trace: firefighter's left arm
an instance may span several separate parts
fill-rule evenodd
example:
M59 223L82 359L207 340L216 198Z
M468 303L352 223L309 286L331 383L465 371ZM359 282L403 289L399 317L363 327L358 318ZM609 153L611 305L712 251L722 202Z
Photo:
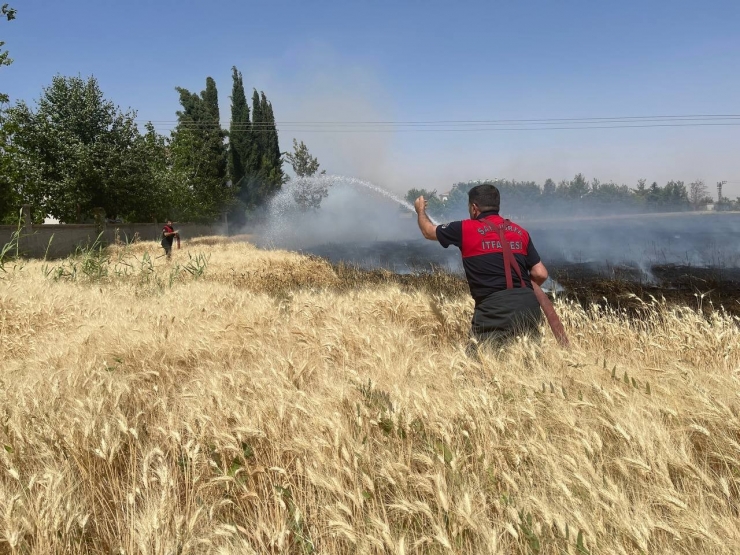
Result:
M548 278L548 272L544 264L540 261L532 267L529 271L531 280L541 286Z

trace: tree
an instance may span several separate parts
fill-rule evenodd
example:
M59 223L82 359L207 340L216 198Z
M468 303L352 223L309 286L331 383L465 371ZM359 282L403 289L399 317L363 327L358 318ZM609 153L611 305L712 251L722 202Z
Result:
M313 180L304 177L300 177L295 180L291 189L292 195L296 203L303 212L309 209L316 209L320 208L322 200L328 196L329 187L327 183Z
M229 136L229 174L235 199L228 219L237 226L243 225L246 221L246 211L248 202L247 187L248 183L247 174L249 170L254 149L252 128L250 120L250 110L246 98L242 75L234 66L231 101L231 118Z
M617 185L611 182L607 183L601 183L594 179L592 185L592 192L589 197L591 208L595 209L601 213L606 212L615 212L635 206L636 198L633 192L627 185Z
M665 204L673 209L678 209L682 210L686 209L689 203L688 191L683 181L678 181L670 180L663 189L663 195Z
M260 172L263 157L265 150L265 134L264 132L265 124L261 101L259 94L255 88L253 91L252 101L253 141L254 148L251 154L250 161L247 173L251 176L257 176Z
M10 142L10 136L12 135L14 126L8 122L3 112L4 111L0 111L0 224L5 223L9 224L17 222L18 215L18 211L22 202L16 185L18 180L16 150Z
M172 168L184 181L187 193L191 198L187 204L192 210L192 218L203 221L211 221L218 217L222 210L231 204L233 195L231 190L227 188L227 151L224 143L225 133L221 128L219 119L218 96L215 81L209 76L206 80L206 89L198 95L180 87L176 88L180 96L180 103L183 109L177 112L178 124L172 136L171 146L172 152Z
M556 184L552 179L548 178L545 182L543 186L542 193L544 196L551 197L555 195L556 188Z
M14 8L10 7L8 3L4 3L0 9L0 13L2 17L6 17L8 21L14 20L17 12Z
M35 210L34 218L39 221L49 214L63 222L77 222L91 219L93 210L101 206L108 215L137 220L147 214L156 188L142 154L143 142L135 122L135 111L123 112L104 96L96 80L91 78L55 76L50 87L44 89L35 110L20 102L8 111L8 123L11 129L10 141L14 150L13 172L16 177L17 194L22 201L32 204Z
M294 152L286 154L286 158L292 166L297 177L310 177L315 175L320 166L317 158L311 155L307 147L302 140L299 144L294 137L293 144ZM321 170L321 175L326 174L325 170Z
M286 153L286 157L292 166L297 178L292 185L292 194L297 204L304 210L311 208L319 209L322 200L328 196L329 187L327 183L313 180L306 179L314 176L318 170L320 165L317 159L310 154L307 147L302 140L300 145L294 137L293 142L294 153ZM320 175L324 175L326 172L322 170Z
M11 174L13 149L9 141L9 137L12 133L4 113L4 107L0 106L0 223L18 216L12 213L17 209L18 197L14 185L14 178ZM0 7L0 18L4 18L8 21L15 19L16 11L6 3ZM12 64L8 51L3 50L4 42L0 40L0 68ZM0 105L8 102L9 98L7 94L0 93Z
M242 74L233 66L233 81L231 101L231 117L229 137L229 170L232 186L238 191L248 168L252 144L250 113L245 94Z
M207 110L211 117L211 121L217 124L220 132L220 112L218 104L218 95L215 80L210 77L206 77L206 89L201 94L205 109Z
M436 190L429 190L421 188L411 188L406 194L404 198L409 204L413 205L415 200L420 196L423 196L427 202L427 211L432 217L439 218L444 217L445 213L445 204L439 197Z
M261 103L263 104L265 116L265 120L268 125L269 130L268 132L267 153L272 164L276 167L280 168L280 172L282 173L282 163L278 135L272 105L267 99L263 91L261 94Z
M568 197L571 199L580 199L586 196L591 190L588 182L584 176L579 172L569 184L568 193Z
M703 180L696 180L689 185L689 192L688 196L690 204L695 210L699 208L700 205L705 204L712 198L709 196L708 189Z
M280 150L277 130L272 105L267 99L265 93L261 92L260 102L262 110L263 121L265 125L264 130L265 137L264 142L263 160L261 170L263 177L266 181L267 196L270 196L279 190L285 179L282 169L282 158Z
M279 190L286 178L282 170L282 159L272 105L268 101L264 92L260 95L255 88L252 98L252 149L246 171L245 186L243 190L243 197L246 204L251 209L263 204Z
M16 10L12 8L6 3L0 7L0 18L6 18L7 21L11 21L15 19L16 14ZM4 41L0 41L0 67L7 66L12 63L12 59L10 59L8 51L4 50L3 51ZM0 93L0 103L7 103L9 99L6 94Z

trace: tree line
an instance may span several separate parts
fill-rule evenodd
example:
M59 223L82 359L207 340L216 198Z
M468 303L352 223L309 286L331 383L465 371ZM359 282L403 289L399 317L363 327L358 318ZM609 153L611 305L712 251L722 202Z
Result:
M159 134L150 122L141 131L136 122L136 112L122 110L105 97L95 78L55 76L33 107L22 101L2 111L1 127L3 162L0 168L0 217L6 220L14 218L21 204L32 204L37 222L49 216L66 223L89 221L95 208L103 208L110 218L143 222L168 218L196 221L214 221L226 210L238 222L244 222L248 212L267 201L286 180L272 105L264 93L253 92L251 106L247 102L241 74L234 68L230 131L221 128L216 82L209 76L201 93L177 87L181 108L177 113L177 125L168 137Z
M440 195L437 191L418 188L409 189L405 199L410 202L422 194L428 201L428 212L434 217L442 219L458 218L467 211L468 191L474 186L485 183L493 184L500 190L502 210L508 214L541 216L548 215L555 216L560 212L564 215L589 214L601 215L622 213L687 211L703 209L707 204L714 202L705 183L699 179L687 185L682 181L670 181L661 187L656 181L649 185L645 179L639 180L636 188L610 182L602 183L597 179L587 180L580 172L571 180L563 180L556 184L552 179L547 179L542 186L533 181L499 180L462 182L454 184L447 195ZM740 209L740 197L734 202L725 197L718 204L720 209Z
M180 106L176 126L168 136L158 133L151 121L139 129L134 110L123 111L104 95L96 78L55 76L32 107L22 100L9 107L7 95L0 93L0 224L17 221L20 205L31 204L33 221L40 222L50 216L64 223L93 221L95 209L102 208L109 219L141 222L170 220L212 222L227 213L231 222L241 225L274 195L288 179L284 171L273 107L264 92L254 90L248 103L242 75L234 66L232 76L230 127L222 129L216 82L208 76L203 92L197 93L181 87L176 88ZM294 139L294 152L286 157L298 176L314 175L320 166L302 141L299 145ZM17 12L5 4L1 8L1 18L12 22ZM0 67L13 63L0 41Z

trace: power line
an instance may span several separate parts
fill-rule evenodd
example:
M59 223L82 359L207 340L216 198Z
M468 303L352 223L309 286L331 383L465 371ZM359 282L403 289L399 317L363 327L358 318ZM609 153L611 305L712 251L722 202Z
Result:
M335 133L373 133L436 132L529 131L607 129L734 126L740 125L740 114L688 114L684 115L628 116L577 118L506 119L490 120L441 120L419 121L290 121L245 123L180 121L176 120L134 120L140 122L146 121L159 131L178 129L186 129L207 131L216 129L247 130L254 132L272 132L274 128L282 132Z
M575 125L571 126L491 127L443 128L387 128L375 129L371 128L363 129L338 128L334 129L302 127L288 127L276 126L277 131L288 132L333 133L386 133L431 132L470 132L493 131L541 131L564 130L587 130L592 129L596 130L619 129L654 128L677 127L725 127L740 126L740 121L732 122L700 123L702 122L686 123L645 124L631 125L627 124L619 125ZM153 127L166 130L181 128L196 130L207 130L208 128L200 124L189 125L185 124L164 126L160 124ZM250 129L254 132L263 133L273 132L271 128ZM237 129L250 130L249 126Z
M735 120L740 119L740 114L711 114L695 115L622 116L579 118L554 118L520 119L468 120L439 120L417 121L350 121L276 121L275 125L301 125L338 126L355 125L370 126L374 125L411 126L466 125L520 125L534 124L551 125L573 123L591 124L606 123L658 121L700 121L723 120ZM181 120L149 120L138 118L135 121L157 124L178 124ZM236 125L265 126L271 126L273 122L256 122L254 123ZM229 121L223 120L218 123L226 128L231 125ZM192 122L183 122L199 125L209 125L204 123Z

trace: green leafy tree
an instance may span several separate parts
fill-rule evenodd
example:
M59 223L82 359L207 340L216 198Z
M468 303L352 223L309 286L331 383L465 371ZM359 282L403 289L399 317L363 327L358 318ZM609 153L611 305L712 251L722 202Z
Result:
M592 181L592 191L590 195L589 204L593 207L602 208L606 208L618 211L620 207L625 208L636 205L633 192L625 185L617 185L613 183L601 183L596 180Z
M430 216L437 218L445 216L445 203L439 198L436 190L429 190L421 188L411 188L406 194L404 198L408 203L413 205L415 200L420 196L423 196L427 202L427 211Z
M662 192L663 200L663 204L672 209L683 210L688 209L690 205L688 191L683 181L674 181L672 180L667 183Z
M286 158L292 166L297 178L293 184L292 189L293 196L297 204L304 210L311 208L318 209L322 200L328 196L329 188L327 184L319 181L304 179L312 177L318 172L320 165L317 159L311 155L307 147L302 140L299 144L295 138L293 140L293 153L286 153ZM319 174L324 175L326 172L322 170Z
M0 6L0 19L4 18L8 21L14 20L16 16L16 10L12 8L7 3ZM12 59L9 58L9 52L3 49L5 42L0 40L0 67L7 66L12 63ZM0 103L8 103L8 97L6 94L0 93Z
M286 158L291 165L297 177L310 177L315 175L319 169L320 165L316 157L311 155L307 147L302 140L299 145L296 139L293 139L293 152L286 154ZM322 170L321 175L327 173Z
M19 200L14 183L15 177L12 173L14 151L9 141L9 137L12 133L4 113L4 107L0 106L0 224L18 216L15 212ZM0 8L0 16L8 21L15 19L16 11L7 4L3 4ZM12 64L8 51L3 50L4 42L0 40L0 68ZM9 98L7 94L0 93L0 104L8 103Z
M18 179L16 150L10 141L10 137L13 133L13 124L7 121L4 112L0 110L0 224L4 223L8 224L15 223L18 217L18 212L22 203L17 186Z
M6 17L8 21L14 20L17 12L14 8L10 7L8 3L4 3L0 8L0 13L2 17Z
M14 151L13 171L19 197L34 206L36 221L50 215L64 222L90 221L94 208L102 207L108 215L132 220L139 219L149 213L156 186L141 154L144 143L135 123L135 111L123 112L104 96L96 80L89 78L56 76L49 87L44 89L35 109L21 102L8 111L8 121L12 133L10 138Z

